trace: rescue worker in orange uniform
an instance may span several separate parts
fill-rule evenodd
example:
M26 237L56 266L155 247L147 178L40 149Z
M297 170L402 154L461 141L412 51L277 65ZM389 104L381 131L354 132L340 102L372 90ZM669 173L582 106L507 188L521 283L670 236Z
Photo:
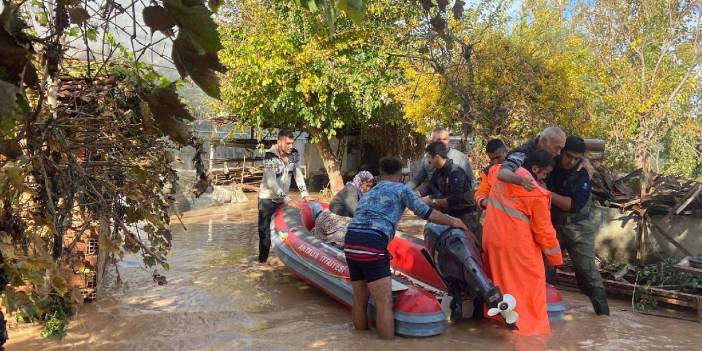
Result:
M501 139L491 139L486 144L485 151L489 159L489 164L480 171L480 181L478 186L473 195L477 206L479 207L480 212L482 212L486 209L487 203L487 196L489 195L490 187L487 180L489 171L493 166L498 166L503 163L508 153L507 147ZM472 230L477 240L477 244L481 247L482 243L482 227L480 227L481 230Z
M545 151L538 150L529 154L522 167L516 169L515 175L530 180L533 184L533 191L528 191L521 185L512 184L498 180L499 166L491 167L487 180L492 184L488 200L482 240L486 270L493 281L502 291L513 295L517 302L515 310L519 315L516 332L523 335L541 335L550 333L550 328L547 311L546 281L543 257L552 265L561 265L563 261L555 230L551 222L550 209L550 193L542 184L554 165L553 157Z

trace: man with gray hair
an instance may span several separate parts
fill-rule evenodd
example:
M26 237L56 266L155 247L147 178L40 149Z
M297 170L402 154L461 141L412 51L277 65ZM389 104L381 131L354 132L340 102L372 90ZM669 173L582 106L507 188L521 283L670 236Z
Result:
M452 160L453 164L465 171L472 189L475 185L475 181L473 171L470 162L464 153L449 146L449 132L446 128L436 128L432 133L431 142L435 142L439 141L450 147L447 155L448 159ZM423 158L421 162L420 168L416 175L406 185L412 189L415 189L430 179L434 171L431 165L426 158Z
M501 167L498 176L498 180L511 184L520 185L529 191L533 190L535 186L530 178L526 177L522 177L515 174L516 170L521 167L524 161L530 153L536 150L544 150L555 158L559 155L565 144L566 138L566 134L560 127L548 127L543 130L536 138L518 147L510 152Z

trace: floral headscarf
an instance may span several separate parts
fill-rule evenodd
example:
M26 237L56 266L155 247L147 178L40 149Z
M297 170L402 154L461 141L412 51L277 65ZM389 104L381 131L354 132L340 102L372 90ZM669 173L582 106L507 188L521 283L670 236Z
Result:
M361 184L366 182L373 181L374 177L370 172L366 171L361 171L354 176L352 183L360 193L360 190Z

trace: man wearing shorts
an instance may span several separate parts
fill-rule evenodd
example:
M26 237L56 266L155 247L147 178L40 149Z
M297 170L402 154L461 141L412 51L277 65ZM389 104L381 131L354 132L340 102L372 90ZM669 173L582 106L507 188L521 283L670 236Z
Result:
M447 225L467 231L467 227L461 220L444 214L437 210L433 210L427 205L408 187L401 182L403 162L397 157L387 157L380 160L381 181L360 200L355 214L345 236L344 251L348 265L353 291L352 319L355 329L364 330L368 328L366 312L369 296L373 298L376 309L376 324L380 338L389 339L394 338L394 323L390 265L390 257L387 247L394 235L398 221L407 207L418 216L434 223Z

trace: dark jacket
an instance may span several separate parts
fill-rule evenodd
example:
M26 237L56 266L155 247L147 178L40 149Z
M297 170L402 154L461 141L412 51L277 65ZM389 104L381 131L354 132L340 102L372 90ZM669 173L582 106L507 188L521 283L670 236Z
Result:
M549 176L546 181L549 190L563 196L571 197L571 207L570 211L563 211L552 205L552 218L558 218L571 217L572 222L573 221L589 218L591 193L592 186L587 171L583 169L579 171L574 169L568 170L556 166Z
M358 202L361 196L360 192L353 183L347 183L343 189L336 194L330 203L329 208L330 211L340 216L353 217L356 211Z
M448 159L452 160L454 164L464 170L469 179L471 187L475 184L475 180L471 163L467 156L459 150L453 148L449 148ZM420 167L414 177L407 184L412 190L426 184L433 174L433 169L427 160L423 158L420 163Z
M537 149L538 142L539 138L538 137L510 151L502 165L502 169L506 169L515 172L520 167L521 167L529 154Z
M445 212L451 215L460 215L475 210L474 202L468 200L473 198L470 194L471 188L471 183L464 170L457 166L449 159L441 169L434 171L428 184L417 189L421 196L430 196L435 199L446 199L448 203L448 208Z

